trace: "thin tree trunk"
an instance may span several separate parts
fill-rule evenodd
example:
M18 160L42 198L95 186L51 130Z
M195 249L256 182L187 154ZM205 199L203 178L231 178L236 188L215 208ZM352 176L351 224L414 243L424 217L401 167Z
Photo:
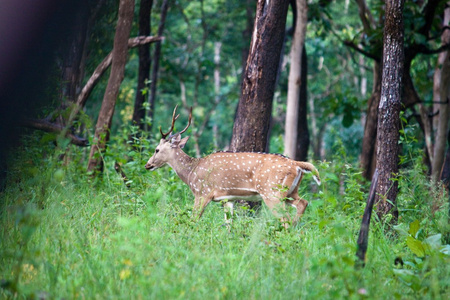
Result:
M306 49L304 46L302 53L302 59L301 82L299 100L298 114L299 118L298 120L297 137L297 142L296 151L294 159L300 161L306 161L308 156L308 151L310 143L310 138L307 119L307 56Z
M221 97L220 93L221 83L220 65L221 59L221 54L222 42L218 42L220 41L214 43L214 66L215 64L214 73L214 88L215 96L214 101L217 105L220 103ZM217 122L214 122L213 127L213 140L214 146L217 150L218 148L218 126Z
M284 38L287 10L290 1L273 1L267 2L263 0L258 0L256 15L253 32L251 45L242 84L241 95L238 106L234 123L232 140L230 147L232 151L247 151L252 152L263 151L267 148L273 97L275 88L275 83L280 59L281 49Z
M438 61L442 66L441 69L437 68L435 70L440 72L438 78L434 75L434 79L439 79L438 99L432 99L438 102L436 109L439 111L438 121L435 128L436 130L436 135L434 151L432 163L432 178L436 183L440 178L441 171L443 166L446 147L446 142L450 110L449 96L450 92L450 52L447 51L439 54ZM442 44L446 44L450 43L450 33L448 29L443 31L442 36ZM450 7L447 7L444 12L444 26L447 26L450 20ZM435 94L436 89L433 89Z
M78 96L74 107L71 112L68 124L71 124L74 119L79 112L84 107L87 100L90 94L96 85L100 80L102 76L110 66L112 62L112 52L110 52L96 68ZM128 39L128 48L133 48L137 46L154 42L159 41L164 37L157 37L149 36L147 37L141 36L137 37Z
M438 54L437 64L434 71L433 80L433 111L435 112L439 111L441 107L440 102L446 100L440 98L441 76L441 69L443 65L446 55L448 51L445 51ZM450 21L450 2L446 2L446 7L444 13L442 24L443 27L448 26ZM441 40L442 45L446 44L450 42L450 32L448 29L442 31ZM434 131L434 136L437 136L436 132L439 125L439 118L433 118L433 125L432 127Z
M110 130L117 97L118 97L120 85L124 77L124 70L127 59L128 47L128 39L130 35L134 11L134 0L120 0L118 18L114 40L114 44L112 54L112 64L110 76L106 89L96 126L94 138L90 153L88 165L88 171L91 172L96 170L103 171L103 160L101 156L102 152L106 149L106 144L109 139Z
M290 55L290 68L288 82L287 103L285 127L284 154L293 158L296 156L298 142L297 139L298 134L297 132L299 121L299 111L300 93L302 86L303 77L302 76L302 65L303 51L306 32L307 18L307 10L308 8L306 0L295 0L295 16L296 14L295 26Z
M445 152L446 148L447 137L449 118L449 113L450 77L450 52L448 52L443 63L441 73L441 77L440 96L441 102L446 101L448 103L440 105L439 114L439 122L437 130L436 140L434 150L434 158L432 162L432 179L435 181L439 181L441 172L444 161Z
M255 7L256 1L254 0L246 0L246 26L243 32L242 33L242 37L245 45L243 49L242 50L242 74L241 79L244 76L249 52L249 46L247 46L251 44L251 37L253 25Z
M381 219L387 214L392 213L394 220L399 216L396 210L391 211L395 205L398 189L398 184L396 177L398 172L399 152L399 144L398 146L400 121L399 116L402 103L401 99L404 71L404 49L403 8L404 0L387 0L386 4L383 49L383 64L381 94L379 106L379 111L377 135L377 167L379 174L376 203L377 203L377 212Z
M139 58L138 77L137 88L135 97L134 110L132 118L133 123L138 125L141 130L144 130L145 109L144 104L148 97L148 93L143 91L146 89L150 76L151 59L150 52L150 45L149 44L139 46L138 50ZM139 35L144 36L149 36L151 31L151 9L153 4L153 0L140 0L139 19Z
M363 171L363 175L366 179L371 180L375 167L374 159L376 160L375 146L376 142L377 131L378 113L378 109L381 91L381 67L379 63L375 61L373 69L373 83L372 94L368 102L368 107L366 115L366 120L362 144L362 148L360 161L361 163L361 167Z
M357 251L356 255L358 259L355 263L355 268L360 268L365 266L366 258L366 253L368 248L368 244L370 224L371 218L375 197L375 193L378 181L378 171L375 169L373 179L371 184L368 198L364 212L359 234L357 242Z
M158 77L160 57L161 55L161 44L160 42L155 45L153 56L152 74L151 75L150 91L149 106L148 116L151 122L149 128L146 129L149 131L152 129L154 113L156 98L156 90ZM161 9L160 22L158 28L158 36L162 36L164 30L166 17L168 9L168 0L164 0L162 4Z

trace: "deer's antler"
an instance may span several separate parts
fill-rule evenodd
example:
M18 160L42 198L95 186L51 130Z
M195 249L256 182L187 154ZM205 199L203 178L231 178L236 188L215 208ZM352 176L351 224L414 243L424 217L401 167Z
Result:
M163 139L164 139L173 131L174 127L175 121L178 119L179 115L176 115L176 111L178 106L177 104L176 107L174 109L172 119L172 124L170 129L167 133L163 133L161 127L161 125L159 129Z
M186 132L186 131L189 127L191 125L192 113L192 106L190 109L189 119L188 121L188 125L179 133L180 135L185 132Z

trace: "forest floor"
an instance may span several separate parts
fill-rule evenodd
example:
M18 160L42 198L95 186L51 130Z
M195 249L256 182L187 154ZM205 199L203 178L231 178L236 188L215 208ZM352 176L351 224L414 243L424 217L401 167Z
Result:
M355 268L356 242L369 186L361 177L358 169L342 161L317 163L323 183L320 187L314 186L310 177L304 179L300 193L310 203L300 224L287 230L263 206L257 213L239 208L230 231L224 224L222 207L218 204L209 205L200 221L192 220L193 195L169 168L147 173L143 167L148 156L140 150L128 154L132 159L123 164L124 171L128 172L130 189L113 170L115 155L105 156L105 172L102 181L94 181L84 172L84 165L79 163L84 155L76 150L65 152L68 159L61 160L58 151L48 152L25 145L18 153L21 158L10 161L8 183L0 198L0 298L77 299L345 299L351 298L388 299L450 299L450 249L448 237L448 203L446 194L430 186L418 163L413 162L402 170L398 200L400 215L398 225L389 229L376 219L372 219L366 263L363 269ZM118 150L111 146L111 153Z

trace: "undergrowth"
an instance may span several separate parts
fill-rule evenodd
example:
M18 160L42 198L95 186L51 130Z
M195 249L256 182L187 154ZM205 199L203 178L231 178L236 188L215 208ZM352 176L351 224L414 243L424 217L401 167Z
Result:
M450 249L443 237L448 231L448 199L442 188L431 187L418 160L403 169L399 180L400 192L398 197L399 223L394 230L388 230L376 220L372 220L366 266L362 270L355 269L356 241L369 186L362 178L359 170L341 155L332 161L318 164L323 184L315 187L311 177L304 178L299 194L310 203L299 225L285 231L263 205L260 211L251 213L243 208L237 210L231 229L224 226L222 206L213 203L208 206L202 218L197 222L192 219L193 195L168 167L149 173L143 167L155 142L143 137L135 137L131 143L126 143L124 138L112 142L104 158L105 170L101 180L94 180L84 172L86 152L73 146L66 148L47 143L39 133L27 137L10 161L7 188L1 193L0 238L0 298L115 299L330 299L356 298L387 299L421 298L426 299L448 299L450 295ZM127 175L129 189L113 168L117 161ZM124 127L122 137L136 136L133 131Z

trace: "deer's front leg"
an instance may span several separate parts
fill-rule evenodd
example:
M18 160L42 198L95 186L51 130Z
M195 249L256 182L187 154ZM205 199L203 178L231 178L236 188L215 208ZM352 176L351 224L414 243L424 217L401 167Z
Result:
M225 216L225 221L226 225L231 225L233 216L233 209L234 203L230 201L226 201L228 202L223 203L224 212Z
M199 219L202 215L206 206L207 206L212 199L211 197L204 197L196 196L195 199L193 212L193 216L197 219Z

